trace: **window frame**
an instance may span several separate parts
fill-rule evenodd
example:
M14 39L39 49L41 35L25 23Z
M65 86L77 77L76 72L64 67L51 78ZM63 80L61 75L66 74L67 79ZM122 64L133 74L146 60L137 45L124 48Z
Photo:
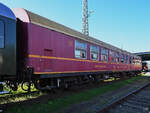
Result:
M75 51L74 52L75 56L74 54L75 58L82 59L87 59L87 43L77 40L75 40ZM80 51L85 52L85 58L80 57L76 57L76 50L82 52ZM77 47L77 43L84 44L85 44L85 48L83 48Z
M94 45L90 45L90 58L92 60L99 61L99 53L99 46ZM91 56L93 54L97 54L97 59L93 59ZM95 49L93 52L92 47L95 47L97 50L98 48L98 50L95 51Z
M5 22L4 21L0 19L0 21L3 25L3 30L2 34L0 32L0 38L2 35L3 38L2 37L3 41L3 46L1 47L0 45L0 49L4 49L5 47ZM1 41L0 43L1 45Z
M115 58L117 63L120 63L120 59L121 61L120 57L120 53L118 52L116 52ZM119 60L119 61L118 62L118 60Z
M109 58L111 58L111 62L114 62L112 63L117 62L115 60L116 56L115 51L111 50L109 52ZM113 53L113 56L112 55L111 53ZM112 58L112 56L113 57L113 61Z
M125 63L125 56L122 52L120 62L123 63Z
M105 62L108 62L109 61L109 49L105 48L105 47L101 47L101 61L105 61ZM107 60L102 59L103 57L102 56L105 55ZM106 52L106 54L105 53L103 55L102 52L103 50L107 50L105 51ZM106 51L107 51L107 52Z
M133 57L131 56L129 56L129 64L130 64L134 63L131 61L133 61Z
M128 64L129 62L129 56L127 55L125 55L125 63Z

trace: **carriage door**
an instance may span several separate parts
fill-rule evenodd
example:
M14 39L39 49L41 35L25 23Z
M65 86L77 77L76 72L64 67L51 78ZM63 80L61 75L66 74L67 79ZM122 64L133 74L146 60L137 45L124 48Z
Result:
M44 66L44 71L47 72L53 71L52 70L52 64L51 66L52 62L51 58L52 54L52 50L48 49L44 49L44 63L42 64L44 64L43 68Z

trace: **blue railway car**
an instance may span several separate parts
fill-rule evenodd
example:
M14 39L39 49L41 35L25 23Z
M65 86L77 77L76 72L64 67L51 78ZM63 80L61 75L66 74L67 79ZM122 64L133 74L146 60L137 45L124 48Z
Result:
M5 79L13 79L16 74L17 70L17 64L16 47L16 18L13 12L6 6L1 3L0 4L0 80L3 81Z

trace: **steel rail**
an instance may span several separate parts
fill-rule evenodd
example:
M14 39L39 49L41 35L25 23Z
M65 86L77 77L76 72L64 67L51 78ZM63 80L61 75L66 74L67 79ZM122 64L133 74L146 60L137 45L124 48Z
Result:
M114 101L108 104L107 102L107 106L105 103L104 107L100 108L100 110L96 113L104 113L110 109L111 107L124 100L130 96L139 92L144 89L144 88L149 86L150 85L150 81L149 83L147 83L140 87L134 90L123 96L118 99L117 99Z

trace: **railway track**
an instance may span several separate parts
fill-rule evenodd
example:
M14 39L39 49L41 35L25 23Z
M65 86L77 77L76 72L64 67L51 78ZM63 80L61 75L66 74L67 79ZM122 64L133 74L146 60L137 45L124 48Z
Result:
M135 90L129 93L123 97L122 97L114 102L113 102L106 106L101 109L98 113L150 113L150 83L148 83Z

